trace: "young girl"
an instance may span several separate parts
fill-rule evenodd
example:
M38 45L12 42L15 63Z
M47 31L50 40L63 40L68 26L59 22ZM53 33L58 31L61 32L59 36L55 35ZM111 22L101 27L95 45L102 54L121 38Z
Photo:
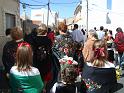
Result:
M84 59L82 51L83 49L83 44L79 43L75 43L73 47L74 52L73 57L74 60L78 62L78 71L81 72L82 72L83 67L84 63Z
M114 64L108 61L107 58L107 47L105 42L101 40L96 40L93 45L94 57L91 62L86 62L86 64L84 66L83 70L82 77L86 84L88 88L88 92L86 93L113 93L112 91L116 84L117 83L116 78L115 68Z
M72 58L67 59L69 58L63 58L63 60L62 58L60 62L61 64L60 78L62 78L56 83L54 85L51 91L51 93L86 93L86 87L84 82L76 82L78 74L76 69L75 68L76 64L75 63L76 61L70 59Z
M18 46L16 54L16 62L15 66L12 67L10 71L10 83L12 91L12 93L41 93L42 90L44 85L41 78L40 74L37 68L33 67L32 66L32 50L29 44L25 42L21 42L23 43L19 43Z

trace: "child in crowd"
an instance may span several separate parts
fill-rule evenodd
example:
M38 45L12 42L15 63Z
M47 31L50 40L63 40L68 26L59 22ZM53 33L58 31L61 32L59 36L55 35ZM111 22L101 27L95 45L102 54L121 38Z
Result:
M41 93L42 89L43 89L44 85L41 78L40 73L38 69L34 67L32 67L32 51L31 47L28 43L24 42L20 43L19 42L16 54L16 61L15 65L11 68L10 73L10 82L12 93Z
M108 57L107 48L105 41L100 40L96 40L93 45L94 57L91 62L86 62L86 64L84 64L83 70L82 77L86 84L88 88L88 89L87 93L113 93L113 89L116 88L116 82L117 84L116 75L115 68L114 64L108 61L107 58Z
M78 62L78 71L81 72L82 72L83 67L84 63L84 59L82 51L83 49L83 45L84 44L75 42L73 48L74 52L73 59Z
M67 60L65 59L67 59L67 58L62 60L60 61L61 67L60 75L61 74L60 76L61 80L54 84L53 88L51 89L51 93L86 93L86 86L84 82L77 82L76 83L78 74L76 69L75 68L76 64L75 63L76 61L69 59ZM63 62L66 60L66 62L66 63Z

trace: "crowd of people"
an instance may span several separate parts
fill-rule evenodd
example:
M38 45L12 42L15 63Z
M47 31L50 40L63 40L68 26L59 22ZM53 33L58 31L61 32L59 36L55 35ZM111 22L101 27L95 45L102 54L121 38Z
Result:
M25 36L24 35L22 30L18 27L14 27L6 31L6 35L9 35L9 38L3 49L2 61L5 68L6 77L7 77L11 93L114 93L114 90L117 86L116 67L118 66L123 69L124 63L123 64L124 56L123 54L124 50L124 34L122 28L118 27L116 30L117 32L114 39L114 37L111 30L105 29L102 25L98 31L96 28L92 29L87 32L78 29L78 25L74 23L74 27L70 33L67 29L67 25L61 22L58 28L58 35L56 35L54 31L51 30L51 28L47 28L45 24L41 24L38 28L33 29L31 33Z

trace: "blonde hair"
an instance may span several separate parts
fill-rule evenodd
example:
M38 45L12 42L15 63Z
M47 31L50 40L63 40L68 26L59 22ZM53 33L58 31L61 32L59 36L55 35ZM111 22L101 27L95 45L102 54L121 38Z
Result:
M98 39L98 36L95 30L91 29L90 29L88 33L88 35L90 35L96 39Z
M11 33L10 34L13 40L18 40L23 38L23 33L21 29L22 28L17 27L13 27L11 30Z
M92 66L103 67L105 64L105 60L106 62L108 54L107 50L107 46L105 42L106 41L100 40L96 40L93 45L94 54L94 58L92 64L94 65Z
M37 31L37 35L45 35L47 32L47 28L45 24L41 24L38 28Z
M16 63L18 71L24 71L22 70L26 71L32 69L30 68L32 64L32 50L29 44L25 42L23 42L21 43L20 44L17 49L16 56Z

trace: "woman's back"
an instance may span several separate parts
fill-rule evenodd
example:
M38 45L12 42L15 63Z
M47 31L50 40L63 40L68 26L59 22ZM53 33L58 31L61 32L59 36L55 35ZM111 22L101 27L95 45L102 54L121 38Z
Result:
M93 45L94 57L92 61L88 63L87 61L86 64L84 64L83 70L82 77L88 87L88 93L112 93L110 92L114 87L115 89L115 86L117 82L116 77L116 73L114 64L110 63L107 59L108 54L107 51L107 47L105 42L101 40L96 40Z
M117 82L116 77L116 75L115 68L109 67L111 68L102 68L94 67L90 65L90 66L87 64L85 64L83 70L82 77L83 75L83 79L85 82L87 86L87 83L89 87L88 89L88 93L109 93L106 91L111 91L112 89L113 87L114 89Z
M31 67L31 70L29 71L20 71L20 73L17 69L17 66L13 66L11 69L10 74L10 84L12 88L12 93L20 93L18 92L27 93L40 93L42 91L43 87L43 83L39 72L37 68Z

